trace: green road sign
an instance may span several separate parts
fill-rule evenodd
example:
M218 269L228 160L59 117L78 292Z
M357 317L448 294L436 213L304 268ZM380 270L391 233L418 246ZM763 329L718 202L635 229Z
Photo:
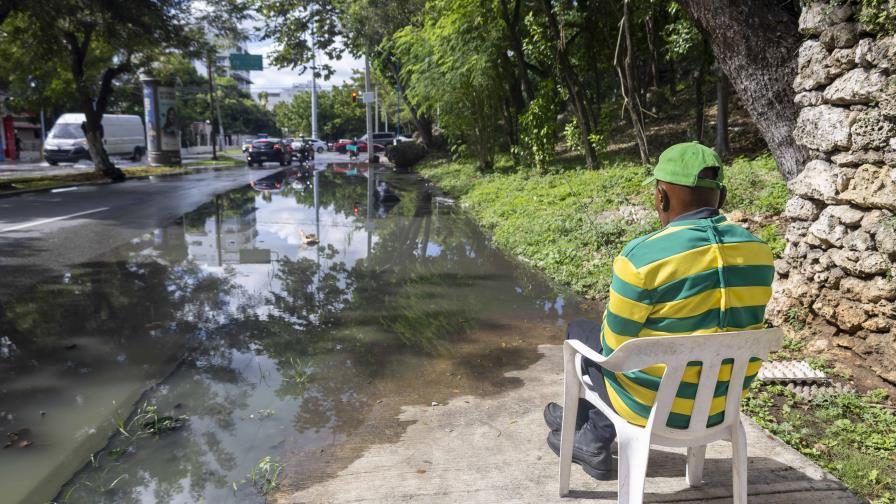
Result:
M263 59L261 55L257 55L236 53L231 53L229 56L231 70L242 71L263 70Z

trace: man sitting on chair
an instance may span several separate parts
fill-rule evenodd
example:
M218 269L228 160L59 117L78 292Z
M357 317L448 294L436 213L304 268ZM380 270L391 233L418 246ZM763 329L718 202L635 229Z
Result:
M609 298L602 322L576 320L569 325L566 338L579 340L607 356L628 339L650 336L668 336L756 329L764 327L764 312L771 295L773 260L769 246L742 227L727 220L719 211L726 198L721 158L712 150L695 142L674 145L661 154L653 175L645 184L655 184L655 206L664 228L629 242L614 262ZM590 380L600 398L630 423L642 426L646 424L664 369L661 364L630 373L605 372L593 361L585 360L582 371ZM580 400L572 459L591 476L600 480L613 479L611 445L616 436L612 422L588 401ZM699 363L692 363L686 371L677 393L667 426L687 429L700 372ZM721 423L724 412L730 366L723 366L710 411L709 426ZM562 406L549 402L544 411L544 418L551 430L547 440L551 449L559 455ZM761 361L750 362L743 388L748 388L759 369Z

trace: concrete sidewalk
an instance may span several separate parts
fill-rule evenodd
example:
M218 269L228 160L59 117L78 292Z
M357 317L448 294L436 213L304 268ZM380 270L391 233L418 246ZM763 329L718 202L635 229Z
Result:
M616 503L616 482L599 482L589 478L577 465L573 466L571 498L559 499L557 487L558 459L545 444L547 431L542 418L542 408L549 400L560 401L562 394L562 360L559 346L545 345L538 348L544 357L530 368L508 375L522 379L523 387L490 398L460 397L446 405L405 407L398 420L413 422L397 443L373 446L334 478L323 482L287 482L288 486L304 490L278 496L277 503L329 502L524 503L563 502ZM865 502L846 491L842 484L803 456L746 419L749 450L749 501L759 503L824 504ZM651 453L645 502L708 503L731 502L731 449L728 443L715 443L708 447L703 488L691 489L686 485L684 450L654 448Z

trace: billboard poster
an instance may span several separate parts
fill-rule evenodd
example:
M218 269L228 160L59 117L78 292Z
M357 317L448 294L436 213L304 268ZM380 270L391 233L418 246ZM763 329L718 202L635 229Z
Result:
M156 86L151 83L146 83L143 90L143 94L147 140L147 146L150 151L157 151L159 148L157 141L157 134L158 130L156 122L156 115L154 94Z
M174 87L160 87L157 88L158 98L158 115L160 124L161 148L162 151L179 151L180 147L180 143L178 137L178 126L176 104L176 93Z

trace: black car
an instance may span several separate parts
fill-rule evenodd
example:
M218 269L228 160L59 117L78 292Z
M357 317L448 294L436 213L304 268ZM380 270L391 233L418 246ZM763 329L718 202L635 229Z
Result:
M246 153L247 164L251 167L254 163L261 167L265 162L277 162L282 166L291 165L292 161L292 149L290 144L279 138L264 138L253 141Z

